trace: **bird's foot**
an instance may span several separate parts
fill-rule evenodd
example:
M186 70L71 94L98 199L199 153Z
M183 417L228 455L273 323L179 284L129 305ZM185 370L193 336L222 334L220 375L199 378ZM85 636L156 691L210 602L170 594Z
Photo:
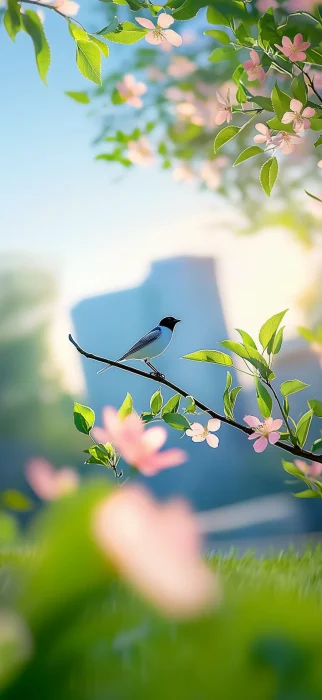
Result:
M161 379L165 379L165 375L157 371L154 371L150 373L150 376L154 378Z

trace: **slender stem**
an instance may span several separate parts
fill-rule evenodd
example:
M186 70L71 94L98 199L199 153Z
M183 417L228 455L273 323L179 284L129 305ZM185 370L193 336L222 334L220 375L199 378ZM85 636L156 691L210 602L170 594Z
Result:
M192 396L191 394L169 381L165 377L153 373L149 373L103 357L95 355L84 350L79 345L74 339L70 333L68 338L80 354L88 358L103 364L107 364L125 371L148 379L168 387L185 398ZM252 434L253 430L212 410L206 405L193 396L196 406L213 418L217 418L223 423L227 424L239 430L248 435ZM316 462L322 463L322 455L315 455L311 452L300 448L296 446L286 444L279 440L275 445L281 449L297 457L301 457Z
M265 382L272 392L277 402L281 412L282 416L287 427L289 433L291 434L291 429L288 420L288 418L279 399L278 395L271 383L269 381Z
M319 93L316 89L314 85L314 83L311 77L300 65L296 64L299 69L302 73L303 75L307 77L309 84L310 87L318 99L319 99L320 103L322 103L322 99Z

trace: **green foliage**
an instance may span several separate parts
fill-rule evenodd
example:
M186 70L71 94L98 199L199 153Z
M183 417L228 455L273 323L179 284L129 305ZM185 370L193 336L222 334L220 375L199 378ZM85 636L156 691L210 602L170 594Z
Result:
M141 27L130 22L124 22L119 24L116 28L111 31L103 32L102 30L99 34L104 38L114 43L125 44L133 44L141 40L148 32L148 30Z
M174 413L178 411L180 406L181 396L178 394L176 394L170 398L164 405L162 409L162 416L166 413Z
M86 92L80 91L76 92L70 91L66 91L65 94L77 102L83 104L89 104L90 101L89 96Z
M95 415L94 411L90 408L76 402L74 404L74 424L78 431L88 435L93 427L95 420Z
M172 427L177 430L186 430L190 428L190 424L186 417L182 414L177 413L179 412L175 412L173 413L166 413L162 415L163 420Z
M232 360L229 355L219 351L213 350L201 350L184 356L183 359L185 359L202 362L209 362L218 364L231 366L233 364Z
M208 30L204 32L204 34L210 36L215 39L221 43L226 44L230 44L231 39L230 38L227 33L221 30Z
M99 48L92 41L85 41L80 39L76 43L76 63L82 75L96 84L101 85L101 53Z
M299 380L293 379L295 380L289 380L282 383L280 388L281 392L285 397L290 395L291 394L298 392L308 387L309 385Z
M273 337L277 331L288 309L274 315L267 320L263 325L260 330L259 337L263 350L265 350Z
M21 22L22 18L21 11L21 7L17 0L8 0L8 5L7 9L4 14L3 21L6 30L10 38L14 41L17 34L20 30L22 26Z
M271 396L263 384L257 378L256 383L256 394L258 406L261 413L264 418L270 417L272 410L272 398Z
M158 415L161 410L163 403L163 398L160 390L157 390L152 396L150 401L150 405L151 411L153 415Z
M224 408L224 412L227 418L234 421L234 408L238 394L242 388L241 385L231 390L232 382L232 376L229 371L227 373L226 384L223 396Z
M234 167L247 160L251 158L264 152L264 150L258 146L250 146L243 151L234 162L233 167Z
M264 163L261 169L260 174L260 181L263 189L267 196L271 196L270 195L278 176L278 162L276 157L272 157Z
M231 125L233 126L228 126L222 129L217 135L214 142L214 153L216 154L221 147L227 143L232 139L237 136L240 131L240 127L235 126Z
M304 446L307 439L313 415L313 411L310 410L304 414L299 421L296 427L296 437L300 447Z
M40 19L34 11L26 10L22 16L22 27L27 34L31 37L34 45L36 61L38 70L40 77L45 84L48 70L50 66L50 50L42 24Z
M87 464L99 464L108 467L114 467L116 460L116 455L112 445L110 443L94 445L84 451L84 453L91 455L85 462Z
M322 401L314 399L308 401L309 408L313 411L314 415L320 418L322 418Z
M120 408L119 409L118 414L121 419L125 418L133 412L133 399L130 393L127 393L127 394Z
M19 491L14 489L9 489L11 490L6 490L1 493L0 498L2 505L12 510L20 512L25 512L31 510L33 506L32 502L29 498Z

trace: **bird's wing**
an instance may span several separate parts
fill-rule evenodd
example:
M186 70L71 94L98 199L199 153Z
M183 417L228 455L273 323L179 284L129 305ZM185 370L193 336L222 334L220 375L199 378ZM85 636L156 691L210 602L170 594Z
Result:
M146 334L124 354L120 360L124 360L126 359L143 348L148 346L159 338L162 332L161 327L157 326Z

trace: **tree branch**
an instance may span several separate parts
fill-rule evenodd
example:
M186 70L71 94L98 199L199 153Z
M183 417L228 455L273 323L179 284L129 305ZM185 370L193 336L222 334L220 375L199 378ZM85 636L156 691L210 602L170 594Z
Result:
M151 380L168 387L185 398L192 395L171 382L161 375L157 375L128 366L124 364L101 357L88 352L81 348L70 333L68 338L80 354L89 359L118 368L122 370ZM214 411L197 399L193 397L197 407L209 415L213 418L219 419L222 423L227 424L239 430L248 435L252 434L253 430ZM278 441L275 446L295 456L317 462L322 463L322 455L315 455L309 451L300 448L295 446L286 444L282 441Z

